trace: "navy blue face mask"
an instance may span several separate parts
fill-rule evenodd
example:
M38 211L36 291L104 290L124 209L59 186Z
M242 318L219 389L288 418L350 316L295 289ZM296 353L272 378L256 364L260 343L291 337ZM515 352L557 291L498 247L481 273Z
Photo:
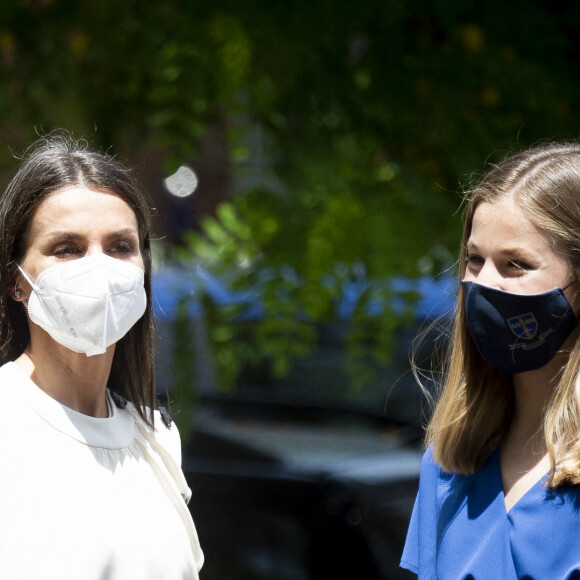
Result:
M578 321L571 306L564 293L564 289L557 288L548 292L532 295L515 294L488 287L473 282L461 281L465 296L465 306L467 325L472 338L480 354L489 365L498 370L511 373L525 372L538 369L550 362L577 325Z

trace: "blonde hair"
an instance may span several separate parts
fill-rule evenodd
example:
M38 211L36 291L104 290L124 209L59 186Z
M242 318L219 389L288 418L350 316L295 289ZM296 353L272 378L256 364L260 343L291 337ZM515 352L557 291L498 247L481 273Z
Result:
M469 475L480 468L504 437L512 416L513 394L511 375L493 369L480 356L468 332L462 288L460 284L450 344L444 365L441 391L426 433L426 444L431 445L434 458L444 471ZM577 278L580 273L580 144L546 144L517 154L492 167L468 195L460 253L459 280L464 278L467 256L466 245L470 235L475 209L483 202L494 202L507 195L512 195L530 221L548 237L554 248L569 261L571 271ZM574 344L566 364L554 382L553 395L544 410L543 433L551 461L551 469L548 478L548 487L580 483L580 383L578 370L580 366L580 339Z

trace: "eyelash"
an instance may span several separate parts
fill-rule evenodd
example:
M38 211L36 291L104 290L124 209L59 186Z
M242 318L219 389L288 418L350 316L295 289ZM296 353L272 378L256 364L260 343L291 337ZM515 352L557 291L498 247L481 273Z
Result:
M59 247L51 252L52 253L57 256L72 255L81 253L83 251L79 248L75 248L71 246L66 246L64 247Z
M482 261L482 260L479 256L475 255L472 255L468 254L465 259L466 263L473 263L476 261Z
M135 250L135 246L131 243L126 241L124 242L120 242L117 244L115 246L114 252L127 254L129 253L133 253Z

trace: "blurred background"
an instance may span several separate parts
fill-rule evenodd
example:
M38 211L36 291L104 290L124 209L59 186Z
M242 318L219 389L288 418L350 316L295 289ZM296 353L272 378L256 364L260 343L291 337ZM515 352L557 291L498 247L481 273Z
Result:
M159 327L158 356L159 397L170 409L182 433L184 469L193 493L191 508L206 556L202 579L293 580L406 578L398 563L417 486L422 428L430 410L410 370L409 353L418 330L427 329L416 355L427 371L445 342L445 324L452 310L463 191L488 163L543 139L577 139L580 128L579 56L580 3L535 0L489 1L319 0L189 0L3 0L0 10L0 172L4 185L16 170L18 157L37 136L62 127L132 166L153 197L155 207L154 296ZM431 391L438 380L426 373L425 388Z

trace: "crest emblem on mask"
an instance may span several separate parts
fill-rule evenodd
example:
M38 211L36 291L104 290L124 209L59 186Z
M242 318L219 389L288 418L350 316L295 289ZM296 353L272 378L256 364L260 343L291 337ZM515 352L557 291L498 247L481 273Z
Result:
M528 313L509 318L507 321L511 330L517 337L528 340L532 339L536 335L538 328L538 324L533 312Z

